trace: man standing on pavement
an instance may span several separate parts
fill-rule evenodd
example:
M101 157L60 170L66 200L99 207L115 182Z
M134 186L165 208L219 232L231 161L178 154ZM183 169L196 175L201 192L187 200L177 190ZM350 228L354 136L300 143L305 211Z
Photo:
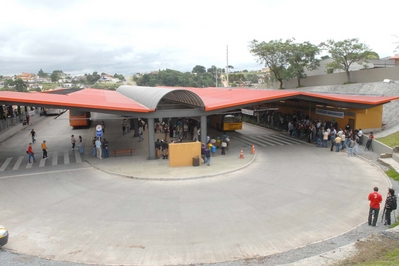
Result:
M75 135L71 135L71 140L72 150L74 150L76 142L76 140L74 136Z
M34 129L32 129L29 135L32 137L32 142L33 144L36 140L35 138L36 136L36 131L35 133Z
M41 146L43 153L43 159L47 159L48 158L47 153L47 149L46 142L44 139L41 145Z
M108 141L104 138L102 143L103 149L103 156L104 158L108 158L109 157L108 146Z
M143 129L141 125L138 130L139 140L140 143L143 139L144 141L143 135L142 137L143 133Z
M378 218L378 216L380 208L380 203L382 202L382 198L381 194L378 193L378 187L374 187L374 191L369 194L368 199L370 202L370 206L368 220L368 225L375 226L376 226Z
M102 145L100 140L98 139L100 138L96 138L96 139L95 143L96 149L97 158L102 159L101 154L102 156L101 147Z
M32 147L32 143L29 143L28 150L27 149L28 158L28 162L31 163L31 158L33 158L33 162L36 162L34 155L33 149Z

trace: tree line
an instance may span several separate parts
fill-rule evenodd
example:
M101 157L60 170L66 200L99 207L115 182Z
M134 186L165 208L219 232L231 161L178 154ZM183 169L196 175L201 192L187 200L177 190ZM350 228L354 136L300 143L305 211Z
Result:
M49 79L51 82L56 83L60 80L63 79L77 86L79 84L90 85L94 85L99 79L100 81L101 76L107 74L102 72L101 75L96 71L91 74L87 73L77 79L73 79L70 75L65 74L62 70L55 70L51 73L47 73L40 69L37 74L38 77L44 79ZM28 91L28 86L27 82L24 82L21 78L9 79L4 79L4 76L0 76L0 81L3 81L4 85L1 90L11 91L26 92ZM113 78L117 78L122 81L125 81L125 77L121 74L114 73ZM34 90L41 92L40 88L35 88Z
M323 51L327 51L332 62L328 63L327 67L333 70L340 69L346 73L348 82L350 83L350 66L354 63L362 63L366 68L367 59L379 59L378 54L372 51L366 44L360 43L358 39L354 38L341 41L328 40L317 45L312 44L309 42L299 43L295 43L293 39L281 40L272 40L268 42L260 42L256 40L251 41L249 48L250 52L256 57L257 62L262 64L269 69L269 77L271 82L280 82L280 88L283 88L283 81L293 78L296 78L298 82L298 87L300 87L300 80L306 78L305 69L313 70L320 66L320 60L316 57Z

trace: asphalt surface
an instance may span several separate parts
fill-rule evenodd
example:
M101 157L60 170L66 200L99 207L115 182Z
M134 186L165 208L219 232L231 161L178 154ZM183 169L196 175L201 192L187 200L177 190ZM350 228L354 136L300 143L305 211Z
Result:
M39 263L61 263L66 260L74 266L80 263L138 265L183 265L203 263L238 264L244 261L256 264L257 259L263 259L261 265L275 265L266 263L266 259L343 236L364 226L368 211L367 195L375 185L383 191L393 185L374 161L378 155L360 150L362 156L348 157L345 152L338 153L293 139L283 134L249 125L241 132L231 134L232 143L225 157L217 153L209 166L170 168L167 160L147 160L147 137L142 143L130 133L124 138L121 134L121 119L113 117L100 115L106 122L105 136L110 142L110 150L122 148L135 148L134 156L112 157L100 160L91 155L91 141L94 130L74 131L64 125L67 119L37 118L29 128L15 128L15 132L4 132L1 136L1 163L15 156L0 174L0 199L5 205L0 211L1 223L10 230L10 242L4 248L9 260L20 262L26 257L32 264L44 258L52 260ZM35 127L38 133L39 144L44 137L48 143L50 159L30 166L23 160L16 170L13 162L24 152L30 127ZM77 135L82 134L85 141L85 154L78 154L69 147L70 133ZM370 234L384 229L380 227L368 229ZM294 255L293 261L301 260L301 256ZM251 146L255 144L255 154L251 154ZM244 153L244 159L239 158L241 149ZM57 164L53 165L55 155Z

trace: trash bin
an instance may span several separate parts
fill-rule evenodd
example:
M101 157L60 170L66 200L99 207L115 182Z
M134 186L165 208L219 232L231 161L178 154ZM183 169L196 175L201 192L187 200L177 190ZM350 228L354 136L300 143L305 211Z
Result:
M200 164L200 158L198 157L194 157L193 160L193 166L199 166Z

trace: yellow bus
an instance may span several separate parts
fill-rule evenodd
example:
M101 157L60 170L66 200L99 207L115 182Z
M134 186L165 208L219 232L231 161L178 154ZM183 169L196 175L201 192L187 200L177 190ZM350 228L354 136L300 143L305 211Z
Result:
M70 126L74 127L90 127L91 121L91 114L92 113L83 111L75 110L69 110L69 116Z
M214 128L224 131L230 131L241 130L242 128L242 123L241 116L237 116L230 114L217 114L219 115L214 115L210 116L210 125Z

